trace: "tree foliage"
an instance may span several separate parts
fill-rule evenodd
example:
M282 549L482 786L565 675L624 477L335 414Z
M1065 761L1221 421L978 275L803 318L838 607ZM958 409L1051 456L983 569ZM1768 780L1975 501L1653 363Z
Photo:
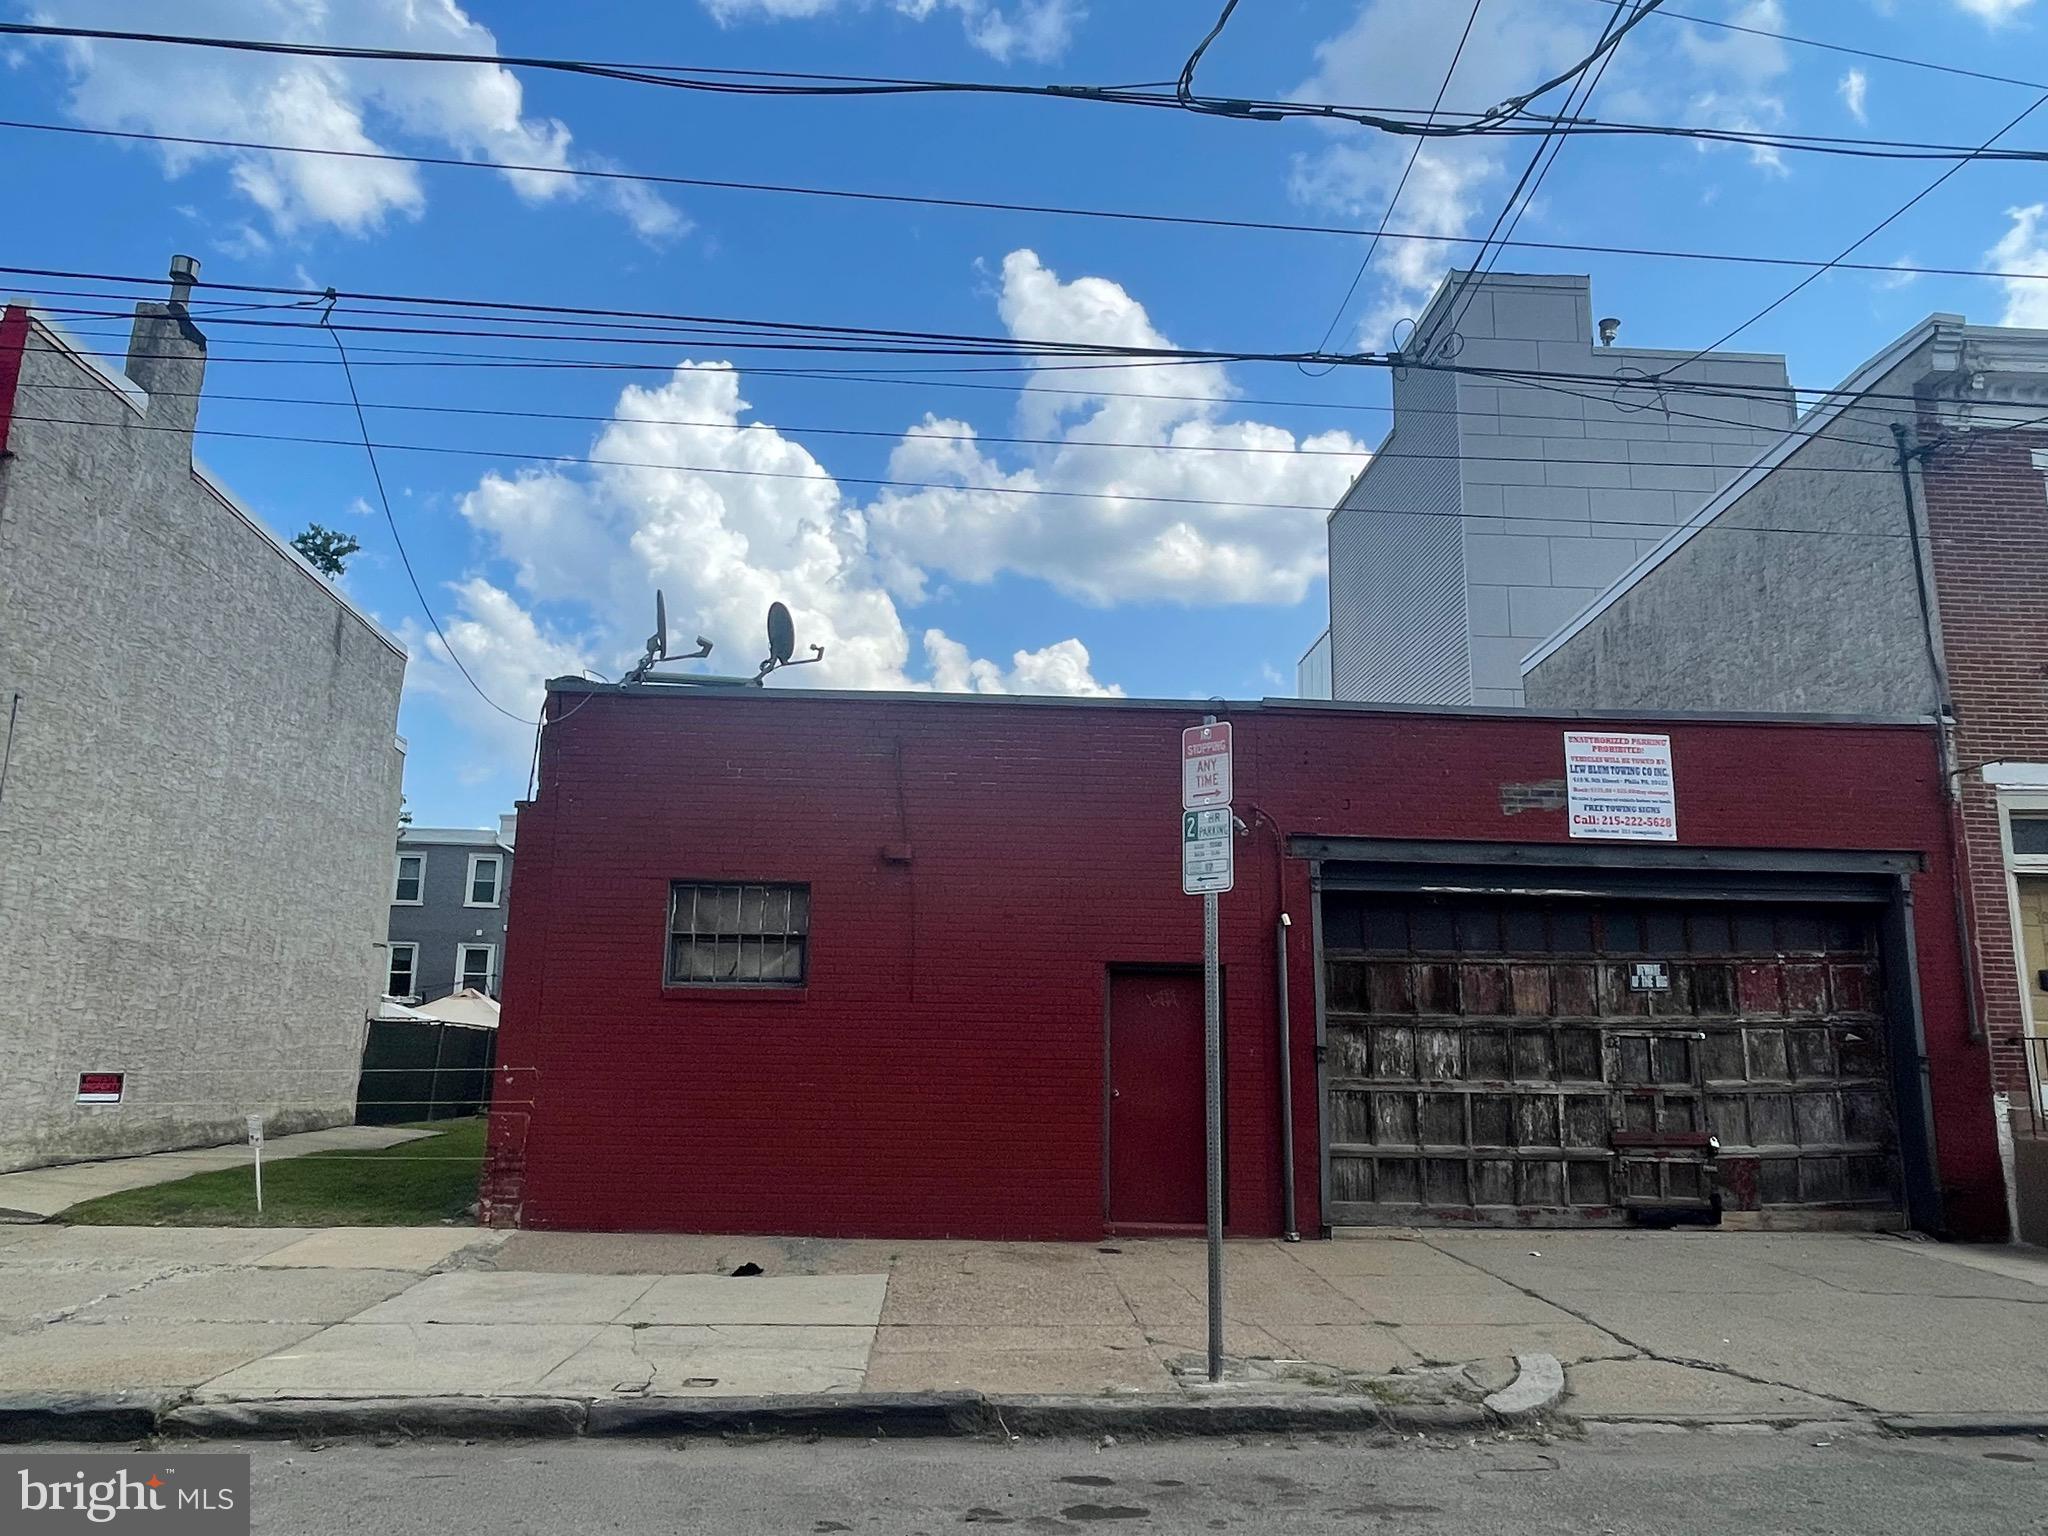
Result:
M293 547L316 569L332 579L340 577L345 572L347 559L361 549L360 541L351 535L330 529L315 521L292 540Z

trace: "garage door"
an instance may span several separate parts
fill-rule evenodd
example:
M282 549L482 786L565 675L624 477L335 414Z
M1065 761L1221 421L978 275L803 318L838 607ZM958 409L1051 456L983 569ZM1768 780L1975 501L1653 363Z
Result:
M1852 906L1330 892L1323 895L1326 1013L1325 1114L1331 1223L1497 1222L1615 1224L1640 1219L1711 1219L1716 1209L1770 1212L1791 1225L1804 1213L1887 1212L1899 1207L1897 1145L1885 1064L1875 916Z

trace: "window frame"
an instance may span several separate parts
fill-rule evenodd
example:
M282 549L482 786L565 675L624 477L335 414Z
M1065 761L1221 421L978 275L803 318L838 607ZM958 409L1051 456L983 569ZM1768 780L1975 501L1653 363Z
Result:
M419 943L410 941L400 942L395 941L387 944L387 958L384 996L402 1002L408 1002L419 996ZM409 990L402 994L391 990L396 955L400 950L407 951L409 958Z
M2048 1020L2036 1010L2034 978L2028 973L2025 940L2020 913L2019 879L2048 875L2048 855L2019 854L2013 848L2012 825L2016 816L2022 820L2048 816L2048 790L2002 788L1997 791L1998 822L2005 875L2008 919L2020 1006L2023 1037L2030 1040L2048 1036ZM2048 1084L2044 1084L2038 1113L2048 1113Z
M2048 823L2048 795L2008 792L2000 795L2001 829L2003 849L2008 867L2022 873L2048 873L2048 853L2025 853L2017 850L2013 833L2014 823L2019 821Z
M812 978L812 921L815 910L812 884L806 880L678 878L670 880L662 933L661 977L663 994L713 992L724 995L793 1000L805 997ZM679 896L684 892L708 889L738 889L743 907L748 888L802 894L804 909L801 931L786 927L773 936L786 946L792 939L800 941L797 951L798 974L794 977L754 978L722 978L679 975L675 966ZM748 935L736 926L730 938L769 938L765 931ZM714 930L713 939L729 936Z
M425 890L426 858L424 852L409 852L401 851L396 854L391 905L415 907L424 905ZM409 900L402 898L399 892L404 877L403 866L408 860L415 861L418 866L415 897Z
M498 909L502 904L504 893L504 856L500 853L473 852L469 856L463 892L465 909ZM492 898L489 902L480 902L474 899L477 871L483 862L490 862L494 867Z
M476 989L488 996L495 996L492 986L497 976L497 944L463 941L456 945L456 964L454 976L455 989L459 990L468 985L466 959L469 952L482 950L486 956L484 985Z

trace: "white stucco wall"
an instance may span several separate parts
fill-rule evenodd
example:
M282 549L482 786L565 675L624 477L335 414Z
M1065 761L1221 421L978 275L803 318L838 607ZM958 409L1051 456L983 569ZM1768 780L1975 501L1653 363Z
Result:
M245 1113L264 1112L277 1132L350 1120L366 1014L378 991L402 761L394 739L404 654L193 470L190 431L203 362L162 310L138 330L134 373L158 392L145 397L111 387L41 326L31 327L0 484L0 732L13 713L0 818L0 1169L241 1138ZM125 1072L127 1102L100 1109L74 1104L79 1073Z

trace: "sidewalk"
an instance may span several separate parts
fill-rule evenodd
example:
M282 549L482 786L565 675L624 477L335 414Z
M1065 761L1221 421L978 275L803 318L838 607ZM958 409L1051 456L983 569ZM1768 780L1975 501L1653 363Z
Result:
M0 1227L0 1393L173 1393L200 1403L450 1397L590 1402L936 1392L1160 1399L1203 1395L1183 1369L1204 1348L1203 1247L1198 1241L1123 1241L1098 1245L927 1243L489 1232L447 1228L333 1230ZM1444 1387L1442 1367L1472 1364L1482 1387L1507 1381L1517 1356L1554 1355L1567 1369L1566 1412L1599 1419L1810 1421L1934 1415L2041 1418L2048 1400L2048 1258L2018 1250L1970 1250L1856 1235L1390 1231L1327 1242L1229 1244L1227 1350L1250 1361L1256 1389L1399 1397L1403 1380Z
M251 1148L239 1142L221 1146L173 1151L124 1158L62 1164L0 1175L0 1222L44 1220L76 1204L118 1192L174 1181L190 1175L251 1165ZM432 1134L427 1131L386 1127L345 1126L267 1139L263 1155L268 1162L324 1151L374 1151Z

